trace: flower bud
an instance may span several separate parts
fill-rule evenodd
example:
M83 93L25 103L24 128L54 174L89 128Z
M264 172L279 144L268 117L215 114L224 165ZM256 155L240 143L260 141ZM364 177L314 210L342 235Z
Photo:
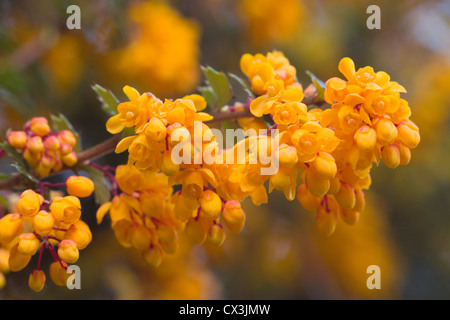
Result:
M345 223L349 225L355 225L358 221L360 216L360 212L359 211L344 209L342 209L341 212L341 218L344 222Z
M37 233L41 236L47 236L52 231L55 221L53 215L44 210L40 210L38 214L34 216L33 221L33 226L36 233Z
M195 200L200 198L203 192L203 179L200 173L196 171L192 171L187 174L183 182L182 187L182 191L183 197L188 199Z
M362 190L355 190L355 205L352 210L354 211L361 212L364 210L365 206L365 198L364 191Z
M50 174L51 170L51 168L43 165L40 161L34 169L38 176L43 177L43 178L48 176Z
M319 176L313 169L308 169L306 172L306 179L308 190L315 196L319 198L322 198L328 191L330 187L330 182L328 179L324 179Z
M11 131L8 135L7 140L8 142L13 148L18 149L23 149L26 147L27 143L27 134L23 131Z
M208 227L208 222L204 216L200 214L200 215L195 218L191 218L188 222L186 226L187 233L190 238L196 243L198 244L202 244L207 238L208 231L209 225Z
M45 274L43 270L39 270L35 269L30 273L28 284L30 288L31 289L36 292L40 292L43 288L45 284L46 280Z
M226 232L222 226L220 224L214 223L209 228L208 236L207 238L210 243L215 246L221 246L224 242L226 238Z
M121 219L116 223L115 223L113 227L116 239L123 247L128 248L132 246L132 242L131 242L133 230L133 224L128 220Z
M51 262L49 269L49 273L52 280L57 286L66 286L67 280L70 275L66 272L66 270L68 266L66 262L62 261L56 261L52 263Z
M320 177L327 180L331 179L336 175L337 171L337 167L335 161L335 159L329 154L325 152L320 152L312 162L312 166Z
M69 154L62 157L62 161L65 165L69 167L73 167L77 162L78 161L76 153L73 151L69 153Z
M291 173L289 169L281 167L278 170L275 174L270 177L270 182L276 189L283 190L289 187L291 183L291 177L290 173Z
M57 222L62 221L67 224L72 224L79 220L81 213L81 205L80 201L77 197L71 196L67 196L62 198L55 198L50 205L50 210L54 217Z
M400 123L397 128L398 132L398 138L406 147L410 148L414 148L419 144L420 140L420 136L418 127L413 123L410 121L406 122L408 123Z
M180 166L175 164L172 160L170 151L167 150L163 152L163 153L161 165L161 170L164 174L168 176L172 176L178 173L180 169Z
M232 201L227 201L224 207L223 212L223 216L224 222L226 226L231 232L236 233L241 232L244 226L246 218L244 211L242 210L240 202L236 200L230 200Z
M23 152L23 156L27 163L33 167L36 166L41 158L41 154L32 152L28 149L26 148Z
M389 168L394 168L400 165L401 158L400 156L400 152L396 145L392 144L390 145L385 146L381 149L381 153L384 164Z
M177 234L175 230L175 227L170 225L158 224L157 230L158 238L166 242L173 242L177 240Z
M28 255L34 255L37 251L39 249L40 241L36 236L35 234L31 233L21 233L19 237L18 250L21 254Z
M294 146L282 145L278 150L278 154L279 162L281 166L289 168L296 164L298 160L297 150Z
M69 155L73 150L73 149L69 144L61 143L60 146L59 150L61 154L63 157Z
M44 154L41 158L38 164L38 166L40 166L44 168L44 169L51 170L52 166L53 167L55 163L54 157L53 159L50 155L47 154Z
M163 141L166 137L166 128L159 118L153 117L152 117L148 123L145 128L145 134L148 139L158 141Z
M44 146L42 140L43 139L39 136L36 136L29 138L27 142L27 149L28 149L33 153L39 153L44 151Z
M335 212L331 211L332 212L326 212L328 211L322 209L318 211L316 218L316 224L319 231L321 233L326 236L330 236L334 233L336 226L337 222L337 218Z
M64 261L68 263L74 263L78 260L79 256L79 249L78 251L77 245L73 240L65 239L59 243L58 248L58 256Z
M397 129L393 123L389 120L384 118L381 118L376 122L375 127L378 142L379 142L384 145L393 143L397 137L398 133Z
M50 135L52 136L47 137L44 142L44 146L46 150L54 151L58 151L60 148L60 141L56 136Z
M157 267L161 264L163 257L164 253L160 246L156 245L152 245L147 249L143 251L143 256L144 260L152 266Z
M58 138L62 144L67 144L73 148L76 144L76 139L72 131L68 130L63 130L58 133Z
M75 242L79 250L83 250L90 243L92 239L92 235L89 228L83 221L79 220L76 223L72 224L66 232L64 236L65 239L67 239L71 240Z
M341 207L345 209L351 209L355 206L356 202L356 199L354 189L351 185L345 184L341 184L340 190L334 196L334 197Z
M67 191L69 195L81 198L88 197L94 192L94 188L95 188L94 184L91 179L88 178L83 176L69 176L66 181Z
M16 272L21 270L25 268L28 264L31 258L31 255L27 255L21 254L18 250L19 243L15 245L15 246L11 248L10 252L9 261L9 267L12 272Z
M151 240L151 234L148 229L144 226L140 224L134 226L131 232L131 243L134 248L141 251L146 249L150 246Z
M222 206L222 202L219 196L213 191L208 189L209 190L204 191L202 196L199 200L202 211L206 218L213 220L217 219L219 216L221 212Z
M298 189L297 192L297 198L303 208L310 212L317 212L317 211L319 207L319 199L312 194L308 189L306 185L307 184L301 184Z
M183 198L182 194L178 194L174 196L174 210L176 218L182 221L186 221L190 219L195 213L197 209L191 209L186 206L184 196Z
M397 144L396 146L398 147L400 154L400 165L408 165L411 159L411 153L410 149L402 144Z
M0 242L4 244L8 244L18 236L23 230L23 225L22 218L19 214L15 213L11 213L6 215L0 219Z
M330 180L330 187L327 193L328 194L332 195L336 194L339 190L341 185L339 177L336 176L335 178L331 179Z
M43 117L36 117L31 119L30 124L30 130L37 135L41 137L43 137L49 133L50 131L50 127L49 127L47 119Z
M375 148L377 140L377 136L376 131L372 128L366 125L364 125L358 129L354 136L354 138L356 142L359 149L365 152L369 152L373 150Z

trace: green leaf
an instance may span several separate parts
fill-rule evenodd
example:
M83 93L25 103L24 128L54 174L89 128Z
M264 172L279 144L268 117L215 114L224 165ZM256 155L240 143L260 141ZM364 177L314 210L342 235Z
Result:
M58 131L68 130L72 132L74 135L76 139L76 144L74 148L75 152L79 153L81 149L80 138L79 133L75 130L73 126L70 122L63 114L59 114L58 116L52 114L50 117L52 122L52 126L53 130Z
M237 82L240 86L243 91L247 94L249 98L255 98L255 96L251 89L251 87L249 83L244 79L232 73L228 73L228 76Z
M25 160L22 155L18 152L6 141L0 143L0 148L4 149L7 155L15 162L20 164L21 166L26 167L27 167L27 164Z
M105 174L101 171L91 166L88 165L84 165L79 168L80 171L85 171L93 182L95 187L94 191L96 196L97 201L101 204L103 204L110 201L111 197L111 194L107 185L106 186L105 178Z
M216 100L216 95L211 87L199 87L198 89L203 97L204 97L206 101L208 106L210 106L210 108L213 108L214 105Z
M36 177L32 175L28 168L24 167L16 162L11 165L17 170L18 174L19 173L26 177L28 180L34 183L39 183L39 181Z
M39 182L37 178L31 174L31 171L29 166L26 162L22 155L16 151L13 147L10 146L8 142L5 141L0 143L0 148L4 149L6 153L13 161L11 165L15 168L17 172L21 174L30 181L34 183L38 183Z
M97 84L96 84L92 86L92 88L97 94L99 99L102 104L102 108L109 116L113 116L117 114L118 112L117 107L120 103L120 102L110 90L106 89L101 86Z
M206 87L198 88L207 101L210 100L210 105L213 110L218 110L222 107L226 105L233 99L233 95L229 81L226 75L222 72L217 71L211 67L206 67L202 66L201 68L205 77L207 86Z
M317 95L316 99L314 100L321 100L324 98L324 94L326 87L325 83L314 75L312 72L308 71L306 71L306 75L307 73L310 77L316 89Z
M4 180L12 177L12 175L5 173L0 172L0 180Z

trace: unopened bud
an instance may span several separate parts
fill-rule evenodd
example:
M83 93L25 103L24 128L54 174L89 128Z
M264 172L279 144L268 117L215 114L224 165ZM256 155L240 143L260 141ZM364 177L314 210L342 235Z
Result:
M23 149L26 147L27 143L27 134L23 131L11 131L9 134L7 139L9 144L14 148L17 149Z
M43 288L45 284L46 280L45 274L43 270L39 270L35 269L30 273L28 284L30 288L31 289L36 292L40 292Z
M245 224L246 217L244 212L239 201L235 200L230 200L232 201L227 201L223 210L223 216L224 222L226 226L231 232L236 233L241 232Z

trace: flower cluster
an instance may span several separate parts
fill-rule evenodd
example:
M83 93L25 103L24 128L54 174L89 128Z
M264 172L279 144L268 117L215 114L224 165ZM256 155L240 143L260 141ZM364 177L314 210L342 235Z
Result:
M73 167L77 162L77 156L73 149L77 142L73 133L69 130L65 130L58 132L52 131L46 118L42 117L35 117L25 124L23 131L12 131L8 133L7 140L10 145L21 153L26 161L40 177L46 177L52 172L59 172L64 166Z
M274 43L284 43L292 39L297 35L302 19L302 14L304 10L304 6L300 0L285 0L281 1L271 0L261 0L256 5L254 1L250 0L243 0L238 2L238 8L242 22L247 33L251 41L256 45L266 45Z
M367 189L371 184L370 171L373 162L379 163L381 159L390 168L410 163L410 148L414 148L419 143L420 137L417 126L409 120L410 112L407 101L400 98L400 93L406 91L401 85L390 80L389 76L384 72L375 73L371 67L362 68L356 71L352 60L348 58L341 59L339 70L346 76L347 81L337 78L326 81L325 100L333 106L329 109L308 109L302 102L303 94L301 87L291 80L295 78L295 70L280 52L272 52L266 56L245 54L241 60L241 69L250 79L253 91L260 96L250 102L250 111L255 117L270 116L279 131L277 152L280 164L278 172L270 177L269 190L276 189L282 190L290 201L295 197L293 190L297 185L297 171L301 170L301 184L297 190L297 198L306 210L317 212L317 223L319 230L328 235L333 233L339 218L349 224L355 224L365 204L363 189ZM240 181L241 188L245 187L249 181L263 185L264 181L263 177L258 177L253 165L246 165ZM272 139L277 136L272 135L264 139Z
M239 201L234 201L229 196L221 197L216 190L219 186L217 172L213 171L214 163L209 166L203 161L204 151L209 148L214 158L218 153L218 147L211 130L204 122L213 119L210 115L201 111L206 108L206 102L203 97L195 94L178 99L162 101L149 93L140 94L133 88L127 86L123 88L130 101L119 104L117 114L109 119L106 126L109 133L117 133L128 127L133 127L135 135L129 136L118 143L116 150L117 154L128 150L128 165L117 167L116 180L122 193L114 198L112 202L101 207L97 213L100 221L105 213L109 210L113 229L122 245L131 246L141 250L151 264L159 264L160 260L151 261L164 253L172 253L176 247L176 233L185 229L189 236L197 243L202 243L208 239L212 244L221 245L227 235L219 220L221 216L226 227L232 232L240 232L244 226L245 216ZM149 241L142 241L137 247L132 240L135 233L139 237L143 236ZM178 154L186 161L175 163L172 156L182 144ZM194 130L200 132L202 140L198 143L194 138ZM173 185L179 185L181 190L173 193ZM162 199L167 199L162 207Z
M52 201L46 200L38 193L31 189L26 190L21 194L16 206L17 213L9 213L0 219L0 242L4 247L9 249L8 262L8 270L15 272L24 269L29 263L33 255L39 252L39 257L36 269L31 272L29 279L29 287L35 291L41 291L46 281L45 273L40 267L41 260L44 249L48 249L55 261L50 266L49 272L54 283L61 286L66 285L66 279L70 276L66 271L68 264L75 263L79 257L79 251L85 248L92 241L92 234L87 224L81 220L81 204L78 197L86 197L93 193L94 186L91 180L84 177L72 176L66 180L68 196L63 197L55 197Z
M199 48L200 28L194 21L184 18L175 9L163 2L155 1L134 2L128 11L128 17L131 22L128 43L111 54L107 64L115 67L120 78L125 78L133 82L137 81L146 87L151 88L153 93L168 95L184 93L195 88L200 77L199 70Z
M104 217L108 212L111 222L111 226L119 243L125 247L133 247L141 252L144 258L150 265L157 266L161 263L164 253L174 253L178 245L177 240L177 235L185 226L175 217L174 204L169 200L173 190L168 184L167 176L149 171L141 171L132 165L121 165L116 168L116 180L123 193L115 196L112 201L102 205L97 212L97 222L101 223Z

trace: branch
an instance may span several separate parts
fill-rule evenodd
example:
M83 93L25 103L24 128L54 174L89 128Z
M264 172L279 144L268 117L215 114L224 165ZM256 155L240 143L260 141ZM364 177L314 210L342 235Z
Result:
M82 165L86 162L100 157L110 153L114 151L118 142L119 142L121 138L120 135L116 135L111 138L99 144L92 147L81 152L77 155L78 161L76 165L73 168L65 167L62 169L65 170L76 169L76 167ZM17 174L12 177L1 181L0 182L0 190L10 188L22 186L25 184L22 174Z
M78 163L72 168L65 167L63 170L77 169L75 168L81 165L88 161L101 157L114 151L121 138L120 135L116 135L111 138L101 143L83 151L78 154ZM254 116L250 113L249 106L240 111L233 111L230 107L230 111L213 114L214 118L206 123L215 123L225 121ZM15 174L13 177L0 181L0 190L14 187L23 186L25 182L21 174ZM316 99L317 95L314 90L310 91L306 90L304 98L302 102L309 106L314 105L318 107L325 105L326 101Z

